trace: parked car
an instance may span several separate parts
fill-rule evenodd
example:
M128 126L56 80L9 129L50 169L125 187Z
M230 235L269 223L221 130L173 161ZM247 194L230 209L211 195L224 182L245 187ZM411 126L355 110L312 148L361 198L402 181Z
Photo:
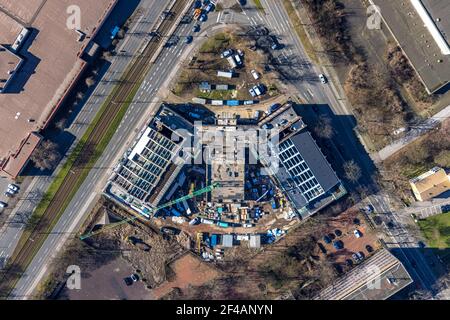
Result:
M340 237L342 235L342 231L338 229L337 228L334 232L337 237Z
M0 208L6 208L7 207L7 203L0 201Z
M201 25L198 24L194 25L194 26L192 30L194 32L199 32L200 30L200 26Z
M246 223L242 224L242 227L247 228L252 228L253 226L253 224L249 223Z
M319 242L318 241L318 246L322 253L325 254L327 253L327 251L323 244Z
M325 235L323 238L323 240L326 244L330 244L332 240L327 236L329 235Z
M5 196L10 198L14 197L15 194L11 192L9 191L11 190L8 190L5 192L4 193Z
M232 49L228 49L224 51L221 54L221 58L226 58L232 55L233 54L233 50Z
M339 250L344 248L344 243L340 240L335 241L333 243L333 247L334 245L335 249Z
M207 13L208 13L214 10L215 8L214 4L210 2L206 7L205 9Z
M270 46L272 50L276 50L281 48L281 46L278 41L276 37L275 36L271 36L270 38L269 36L270 42Z
M127 286L131 286L134 282L131 278L132 277L126 277L125 276L124 281Z
M367 245L365 247L368 253L371 253L375 250L371 247L373 246Z
M137 282L139 280L139 276L136 274L132 274L130 277L133 282Z
M353 265L353 260L351 259L346 259L346 264L348 267L352 267Z
M353 219L353 223L358 226L360 225L360 220L358 218L354 218L356 219Z
M335 233L330 233L329 232L328 237L333 240L337 237L333 234Z
M426 244L422 241L418 241L418 246L421 248L425 248L426 246Z
M14 184L9 184L8 187L8 189L13 191L14 192L18 192L20 188Z
M251 73L254 79L257 80L261 77L260 76L259 73L255 70L251 70Z
M281 104L277 103L273 104L272 104L269 109L269 114L274 112L280 108L281 106Z
M382 223L383 222L381 217L377 215L373 217L373 220L376 225L381 225Z
M368 205L364 208L365 212L369 213L373 213L374 212L374 208L373 206L369 204L370 205Z
M325 75L321 74L319 74L319 78L322 83L325 84L327 83L327 77L326 79Z
M356 228L353 232L356 238L360 238L362 235L362 233L357 229Z
M190 35L185 38L185 43L188 44L192 42L193 41L193 37Z
M352 255L353 261L354 259L357 263L360 262L360 258L357 253L353 253Z
M265 123L261 128L265 130L268 130L273 128L273 125L270 123Z
M205 22L207 19L207 15L204 13L202 13L199 18L200 23L201 22Z

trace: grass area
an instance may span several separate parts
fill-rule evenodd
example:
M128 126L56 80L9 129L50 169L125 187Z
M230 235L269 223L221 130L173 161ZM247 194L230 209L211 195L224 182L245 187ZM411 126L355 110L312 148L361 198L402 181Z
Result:
M317 64L320 64L316 54L312 44L309 39L299 17L297 12L292 4L291 0L282 0L286 11L293 26L306 52L311 60Z
M450 247L450 213L443 213L445 214L440 214L418 221L419 225L423 233L427 240L429 247L442 249Z
M201 98L216 100L228 100L233 98L233 94L235 94L236 90L213 90L210 92L202 92L198 89L194 91L196 96L200 97Z
M256 8L263 13L265 13L265 10L260 0L253 0Z
M203 43L199 50L200 53L217 53L223 50L229 46L231 39L230 35L226 33L217 33L213 38L209 39Z

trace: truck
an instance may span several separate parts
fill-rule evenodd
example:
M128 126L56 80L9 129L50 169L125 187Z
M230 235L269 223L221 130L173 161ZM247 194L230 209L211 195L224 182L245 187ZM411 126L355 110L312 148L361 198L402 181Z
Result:
M216 223L218 224L217 225L220 227L225 228L229 227L229 224L225 222L220 221Z
M218 77L232 78L233 76L233 72L227 71L229 72L225 71L218 71L217 74Z
M233 56L229 56L226 58L228 62L229 63L231 68L233 69L237 67L237 65L236 61Z

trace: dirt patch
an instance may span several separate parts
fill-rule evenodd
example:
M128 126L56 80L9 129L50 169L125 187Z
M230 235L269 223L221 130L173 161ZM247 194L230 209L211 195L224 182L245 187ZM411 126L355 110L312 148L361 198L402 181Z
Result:
M192 286L200 286L216 278L220 275L220 272L206 263L201 261L199 258L190 253L188 253L173 262L168 266L172 272L172 276L160 286L152 291L152 295L157 299L159 299L166 295L175 288L182 290Z
M245 31L240 29L237 31L228 30L217 34L204 42L182 71L176 84L171 91L176 95L184 99L189 100L195 97L217 100L227 100L231 99L244 100L249 100L253 99L248 90L255 85L259 83L264 84L267 89L267 93L257 99L262 100L279 95L278 89L275 85L277 76L275 72L265 70L265 67L268 63L268 59L265 53L261 50L256 50L252 41L247 37L239 36ZM235 68L233 72L237 75L230 79L217 76L217 71L227 71L231 69L231 66L227 59L220 57L221 52L228 49L233 49L236 55L238 49L242 52L241 59L243 63L242 67ZM201 82L207 82L212 85L220 85L225 84L229 85L229 90L219 90L201 91L199 87ZM251 70L255 70L260 74L261 78L257 80L251 75Z

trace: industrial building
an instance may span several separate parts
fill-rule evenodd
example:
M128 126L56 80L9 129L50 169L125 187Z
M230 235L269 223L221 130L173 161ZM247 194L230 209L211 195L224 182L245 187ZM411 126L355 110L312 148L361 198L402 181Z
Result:
M191 157L188 152L184 153L185 144L190 145L193 132L193 125L167 106L163 104L155 117L141 133L131 148L127 151L111 177L106 189L106 194L144 215L149 217L149 212L160 203L162 198L172 185L186 162Z
M96 51L95 38L119 0L100 0L96 1L80 0L32 0L26 1L0 0L0 78L0 137L0 175L15 178L21 173L34 149L38 146L41 140L40 131L46 127L87 66L89 60ZM79 26L70 24L71 18L79 8L82 13Z
M450 50L449 45L450 25L448 17L448 13L450 9L450 2L447 0L420 0L398 1L371 0L372 3L379 7L379 12L385 24L403 51L423 83L429 94L434 93L447 86L450 81Z

